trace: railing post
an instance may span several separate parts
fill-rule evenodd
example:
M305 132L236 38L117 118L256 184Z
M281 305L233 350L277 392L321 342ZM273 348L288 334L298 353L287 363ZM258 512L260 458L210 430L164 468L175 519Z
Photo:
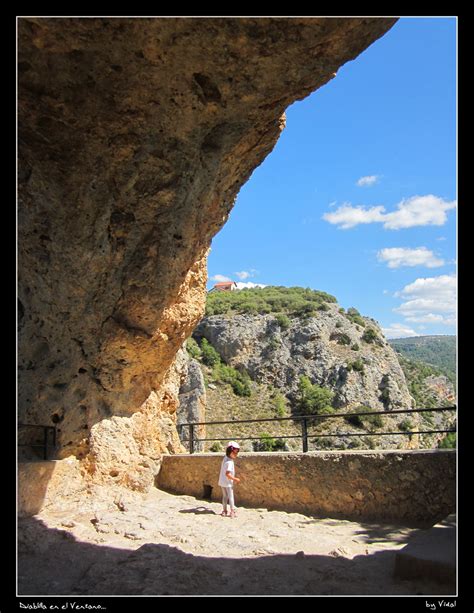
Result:
M194 424L189 424L189 429L190 433L189 438L189 453L192 454L194 453Z
M307 421L304 417L301 422L302 434L302 442L303 452L307 452L308 450L308 440L307 425Z

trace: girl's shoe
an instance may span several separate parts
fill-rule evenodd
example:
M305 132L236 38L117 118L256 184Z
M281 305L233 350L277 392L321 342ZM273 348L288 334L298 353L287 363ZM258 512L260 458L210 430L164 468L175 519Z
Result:
M223 517L226 517L228 515L227 511L222 511L220 515Z
M235 511L236 510L232 510L231 512L230 510L229 517L233 518L237 517L237 515Z

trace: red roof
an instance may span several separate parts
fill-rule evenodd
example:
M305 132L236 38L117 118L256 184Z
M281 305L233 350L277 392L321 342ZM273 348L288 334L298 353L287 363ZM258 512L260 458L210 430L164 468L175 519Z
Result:
M215 284L214 287L221 287L233 285L236 283L234 282L231 281L227 282L220 282Z

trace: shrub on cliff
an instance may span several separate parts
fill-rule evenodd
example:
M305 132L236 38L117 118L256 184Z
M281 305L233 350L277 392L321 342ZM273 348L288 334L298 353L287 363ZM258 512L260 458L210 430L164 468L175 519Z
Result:
M194 354L198 358L206 365L212 368L212 380L230 384L235 394L239 396L251 396L251 379L247 372L241 372L230 366L222 362L220 354L217 351L206 338L202 338L200 349L196 342L197 350L191 342L190 347ZM196 353L199 349L199 355Z
M372 415L348 415L343 418L348 423L356 427L371 431L375 429L381 428L384 426L384 422L382 416L378 414ZM354 411L354 413L374 412L374 409L363 405L357 407Z
M269 434L265 432L260 435L260 441L253 441L253 450L258 452L259 451L271 452L274 451L287 451L287 446L284 439L275 439Z
M213 367L221 361L220 355L215 349L204 337L201 341L201 355L203 363L208 366Z
M345 315L348 320L363 327L365 327L366 324L364 320L358 310L353 307L350 307L347 311L346 315Z
M331 404L334 394L331 390L311 383L311 382L307 376L301 376L299 381L298 390L298 395L296 403L296 408L299 414L328 414L334 412L334 410Z
M330 336L330 337L331 342L332 340L336 341L339 345L349 345L351 344L351 340L349 336L345 333L341 332L332 332Z
M287 414L287 409L285 396L279 392L276 392L272 400L272 404L275 410L277 417L285 417Z
M277 314L275 318L281 330L283 331L289 328L291 324L290 320L286 315L282 313L283 314Z
M248 373L238 371L238 370L219 361L213 368L213 375L215 380L230 384L235 394L242 397L247 396L251 396L251 385L250 387L251 380Z
M439 443L438 448L443 449L451 449L456 448L456 433L452 432L454 433L448 433Z
M188 353L192 358L197 359L201 358L202 356L201 350L198 344L194 338L191 337L187 339L186 344L186 349Z
M358 372L364 373L364 364L363 362L360 358L352 362L349 362L346 367L348 371L354 370Z
M368 343L380 342L379 336L373 328L367 328L364 332L362 336L362 340Z

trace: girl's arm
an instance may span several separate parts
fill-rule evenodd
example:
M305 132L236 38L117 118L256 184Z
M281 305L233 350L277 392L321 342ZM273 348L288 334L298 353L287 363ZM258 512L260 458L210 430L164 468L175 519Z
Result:
M226 477L230 480L236 483L240 483L240 479L236 477L232 476L231 472L230 471L226 471Z

